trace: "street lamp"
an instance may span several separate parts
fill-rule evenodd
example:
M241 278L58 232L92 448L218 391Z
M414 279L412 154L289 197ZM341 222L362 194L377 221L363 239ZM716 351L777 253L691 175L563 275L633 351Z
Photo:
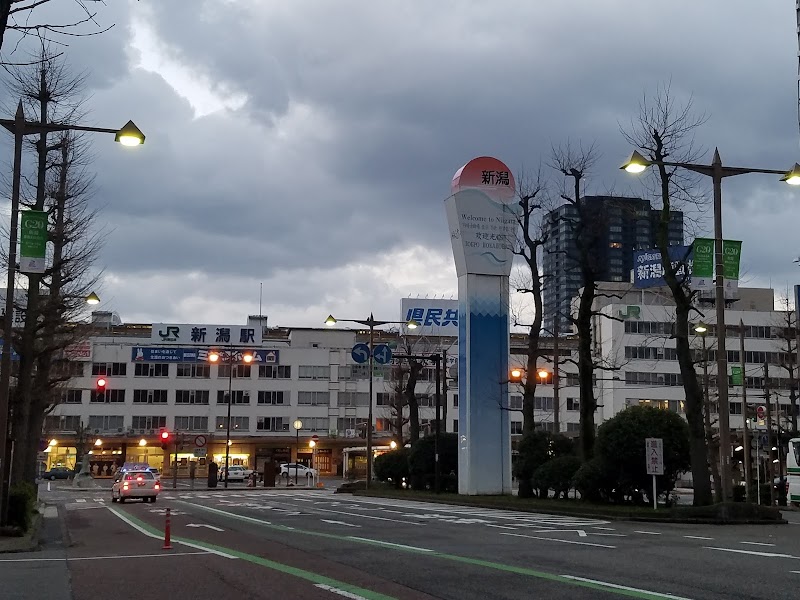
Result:
M330 327L336 325L339 321L359 324L369 327L369 380L368 421L366 435L367 470L365 487L368 489L372 476L373 468L372 444L373 414L373 365L374 327L389 324L396 324L405 325L410 329L414 329L420 325L416 320L400 321L388 321L376 320L371 313L368 319L363 320L353 319L336 319L330 314L325 321L325 324Z
M85 302L90 305L96 305L100 303L100 299L98 295L93 291L86 297Z
M713 188L715 255L715 298L717 322L717 378L718 390L721 469L723 499L728 501L732 499L732 487L730 421L728 390L726 343L725 310L723 263L722 201L721 192L722 178L745 174L758 173L784 175L780 180L792 185L800 185L800 166L796 163L790 171L780 170L734 167L723 166L718 149L715 150L711 165L649 160L637 151L633 151L630 157L620 168L627 172L635 174L643 172L648 166L655 165L682 168L712 178Z
M208 358L209 362L218 363L222 357L228 366L229 374L227 405L226 430L225 474L224 487L228 489L229 461L230 449L232 442L230 437L231 425L232 385L232 380L233 366L240 351L232 349L227 351L223 354L217 351L213 351L209 353ZM249 352L242 352L241 359L244 364L249 365L253 359L253 355ZM177 459L175 469L177 470Z
M303 422L298 417L293 423L293 427L296 432L296 455L294 463L295 465L295 485L299 484L298 483L298 471L299 449L299 432L303 426ZM288 478L288 471L287 476Z
M15 135L13 167L7 279L5 309L3 325L2 355L0 359L0 472L0 525L7 524L11 448L8 447L8 428L11 358L11 342L13 322L14 291L17 254L17 246L23 140L26 135L35 134L45 134L49 132L78 131L110 133L115 135L115 140L125 145L132 146L144 143L145 136L131 120L120 129L111 129L68 124L40 123L26 121L21 100L19 101L14 119L0 119L0 125Z

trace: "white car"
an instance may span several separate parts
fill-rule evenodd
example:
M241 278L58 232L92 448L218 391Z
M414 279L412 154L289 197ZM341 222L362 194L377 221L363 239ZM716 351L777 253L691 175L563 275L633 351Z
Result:
M229 468L228 481L243 481L252 475L253 471L252 469L248 469L239 465L231 465ZM225 471L224 467L219 472L219 481L225 481Z
M309 478L317 477L317 471L299 463L290 463L281 465L280 472L280 476L283 478L295 478L295 475L298 479Z
M118 474L112 487L111 494L112 502L118 502L123 503L128 499L135 498L139 498L146 502L155 503L161 487L159 481L151 471L123 471Z

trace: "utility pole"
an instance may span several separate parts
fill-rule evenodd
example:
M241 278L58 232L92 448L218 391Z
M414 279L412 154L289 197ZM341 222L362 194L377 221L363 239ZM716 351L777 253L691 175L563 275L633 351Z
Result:
M740 319L740 361L742 376L742 392L743 414L743 430L744 438L743 443L744 449L745 479L746 483L745 487L746 501L751 503L751 439L749 429L749 411L747 403L747 391L745 367L745 341L743 320Z
M553 340L553 371L552 375L553 389L553 409L554 429L555 433L560 433L560 411L559 388L559 318L554 319Z
M767 426L768 452L767 470L768 482L770 490L770 505L775 507L776 496L773 482L774 476L773 466L772 419L772 415L769 386L769 367L768 362L765 362L763 367L764 373L764 387L763 385L765 399Z
M442 357L439 353L431 354L431 358L435 363L435 461L434 484L434 489L436 493L441 493L441 471L440 448L440 416L441 396L440 392L441 384L441 369L442 365L441 361Z

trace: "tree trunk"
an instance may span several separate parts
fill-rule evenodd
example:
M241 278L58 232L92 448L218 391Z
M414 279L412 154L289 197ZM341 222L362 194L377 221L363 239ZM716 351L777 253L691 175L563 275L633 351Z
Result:
M595 283L592 278L588 278L584 274L584 286L581 293L577 320L578 344L578 369L580 397L579 407L580 421L580 451L582 461L588 461L593 457L593 453L596 433L594 416L596 409L596 401L594 397L592 343L592 306L595 295Z
M415 390L418 377L422 369L422 364L413 359L408 359L409 367L409 374L405 389L406 402L409 408L410 441L412 444L420 438L419 405L416 396Z

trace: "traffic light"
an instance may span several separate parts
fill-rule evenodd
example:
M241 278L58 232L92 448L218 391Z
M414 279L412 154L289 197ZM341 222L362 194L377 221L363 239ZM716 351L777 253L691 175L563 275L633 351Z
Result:
M107 384L107 379L101 377L96 380L96 390L95 388L96 393L97 401L102 402L105 400Z
M169 431L165 429L160 429L160 437L162 449L166 450L169 447L171 439L171 435Z

